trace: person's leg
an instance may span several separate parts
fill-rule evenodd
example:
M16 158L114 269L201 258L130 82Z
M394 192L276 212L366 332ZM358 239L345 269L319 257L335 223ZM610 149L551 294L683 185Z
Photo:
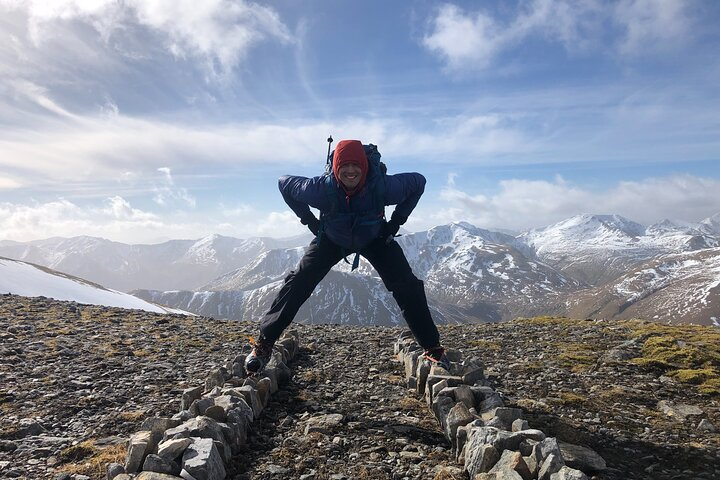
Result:
M273 343L281 336L283 331L291 323L300 307L310 296L317 285L326 275L329 271L342 257L342 249L324 237L319 244L315 238L308 247L297 268L286 277L283 286L276 296L269 311L265 315L260 327L261 339Z
M384 239L379 239L360 252L372 265L378 273L387 289L392 293L400 309L407 324L419 345L424 349L429 350L440 345L440 338L437 328L432 319L428 306L423 282L414 275L399 244L393 240L387 245Z

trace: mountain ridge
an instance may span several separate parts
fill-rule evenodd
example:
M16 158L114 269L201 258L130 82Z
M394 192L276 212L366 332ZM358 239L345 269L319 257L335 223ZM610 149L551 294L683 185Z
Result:
M405 233L397 238L417 276L425 282L429 303L439 323L456 323L500 321L520 316L573 313L579 316L593 317L601 312L620 317L626 309L600 308L585 300L590 292L603 297L596 300L605 305L616 305L620 297L611 284L643 265L669 255L708 250L720 246L720 235L708 234L720 213L695 224L664 219L648 227L618 215L580 214L540 229L534 229L516 236L477 227L467 222L455 222L414 233ZM105 285L102 279L112 277L141 298L206 315L228 318L259 318L272 299L282 280L296 265L311 237L307 234L289 239L250 238L246 239L211 235L195 240L175 240L153 245L127 245L90 237L79 237L22 243L10 242L0 243L0 255L15 253L26 258L34 256L52 266L59 265L71 273ZM355 273L342 261L332 271L332 288L320 287L307 304L313 308L302 313L307 318L342 318L342 322L365 324L369 315L380 325L396 324L398 312L393 309L394 303L371 266L364 259ZM720 314L713 298L720 294L711 288L707 303L697 305L685 316L698 323L712 324ZM335 304L346 305L350 312L355 299L367 299L367 292L373 292L371 299L386 308L375 310L370 299L363 300L364 309L355 308L355 318L337 314ZM703 285L711 280L694 271L696 279L668 277L668 281ZM668 314L658 316L658 322L684 321ZM631 310L642 314L641 304L647 296L641 295ZM637 286L640 291L651 291L652 285ZM158 285L162 288L141 288Z

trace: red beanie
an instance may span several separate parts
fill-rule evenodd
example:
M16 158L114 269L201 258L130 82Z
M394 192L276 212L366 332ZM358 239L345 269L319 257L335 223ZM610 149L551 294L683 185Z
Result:
M364 186L368 171L368 162L363 145L359 140L341 140L338 143L333 156L333 172L338 183L342 184L339 179L339 169L342 165L351 164L355 164L359 166L362 172L360 181L357 187L351 191L346 191L347 195L352 195L358 192Z

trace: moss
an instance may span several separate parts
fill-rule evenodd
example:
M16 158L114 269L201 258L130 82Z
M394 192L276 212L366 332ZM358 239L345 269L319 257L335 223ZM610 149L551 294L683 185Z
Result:
M582 405L587 402L587 398L581 395L570 392L560 392L559 397L563 405Z
M637 320L631 320L623 323L633 337L645 338L640 357L632 359L633 363L649 368L657 369L683 383L698 385L698 392L713 395L720 394L720 332L717 328L694 325L667 325Z
M567 317L541 316L537 317L527 318L522 317L518 318L517 321L525 323L540 325L548 324L561 325L574 325L583 322L583 320L569 318Z
M703 394L711 395L715 396L716 395L720 395L720 379L717 375L716 377L707 379L702 382L698 387L698 391Z
M671 373L671 376L681 382L699 385L710 379L719 377L717 370L710 368L705 368L703 369L684 369L676 370Z
M593 345L585 343L556 343L552 345L554 351L559 352L556 358L560 366L567 368L574 372L580 372L585 371L596 363L599 355L594 349Z

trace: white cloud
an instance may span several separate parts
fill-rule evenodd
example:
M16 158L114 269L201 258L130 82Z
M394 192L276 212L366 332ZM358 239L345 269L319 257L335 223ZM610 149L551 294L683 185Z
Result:
M486 11L466 12L451 3L439 7L429 23L430 27L421 42L428 50L444 59L451 70L458 71L478 70L487 68L498 58L525 41L540 39L561 44L568 52L579 52L606 49L608 25L621 29L624 33L616 46L619 53L637 55L676 47L678 43L687 40L691 23L687 0L616 0L613 5L599 0L529 0L520 2L516 12L511 18L505 19Z
M301 224L296 215L290 211L284 211L282 212L270 212L265 218L260 220L257 224L256 230L260 236L275 236L284 237L296 235L306 232L308 228Z
M502 228L520 230L545 226L580 213L619 214L645 224L651 224L666 218L690 221L698 221L720 211L720 198L716 193L720 187L720 180L684 175L678 175L633 182L622 182L606 191L598 192L576 186L559 177L552 181L514 179L500 182L499 191L493 194L471 193L458 189L451 178L439 196L445 207L420 216L428 218L423 224L417 223L414 228L424 228L453 221L467 221L483 228Z
M158 217L154 214L133 208L127 200L119 196L114 196L106 200L107 206L99 210L98 213L116 220L144 222L158 222Z
M501 48L510 40L503 34L503 30L492 17L479 12L474 15L466 15L455 5L448 4L441 7L433 21L433 31L423 39L423 44L431 51L445 57L451 67L458 69L463 68L467 62L472 62L472 67L486 67Z
M161 167L156 170L164 175L158 184L154 188L154 195L153 199L158 205L165 206L173 206L179 204L193 208L196 206L196 199L188 193L187 189L182 187L177 187L171 173L171 169L167 167Z
M29 34L35 45L40 46L46 39L46 29L51 29L55 23L75 21L86 23L96 30L104 42L116 37L121 38L125 30L132 30L135 25L159 34L167 51L177 57L192 57L200 59L211 77L226 75L238 66L253 45L265 39L272 39L287 43L294 39L275 10L269 7L240 0L205 0L201 2L190 0L127 0L123 2L112 0L55 0L51 2L39 0L2 0L0 6L27 12Z
M215 233L243 238L258 236L282 237L300 234L306 231L292 212L261 212L255 207L248 205L243 215L234 217L232 222L223 221L221 216L214 218L214 212L197 212L191 215L172 213L159 214L133 207L129 201L118 195L87 205L80 205L64 199L28 205L0 201L0 239L23 241L48 238L53 236L70 237L81 235L95 236L128 243L154 243L159 239L198 238Z
M22 186L20 183L13 179L8 177L0 176L0 190L4 190L3 189L7 190L20 188Z
M614 12L615 21L625 29L625 34L619 45L621 53L639 56L649 51L675 49L679 46L685 44L691 32L691 21L687 0L621 0L617 5Z

